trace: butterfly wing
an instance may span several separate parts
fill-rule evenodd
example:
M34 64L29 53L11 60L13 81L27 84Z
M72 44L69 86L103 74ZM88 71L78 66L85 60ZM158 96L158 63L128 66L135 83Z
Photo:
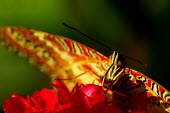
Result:
M143 74L131 69L126 71L132 71L130 72L133 76L134 75L143 82L146 86L146 87L150 88L150 92L151 91L157 96L161 98L162 98L163 101L170 104L170 95L169 91L162 86L160 84L148 77Z
M163 110L170 112L170 106L169 108L170 102L170 92L158 83L150 78L144 75L143 74L131 69L129 71L128 69L126 70L131 72L130 73L136 77L137 77L137 79L141 80L141 82L145 85L146 89L145 87L145 92L151 101L151 103L152 107L155 107L156 108L157 106L157 110L161 110L160 108L163 108ZM148 109L151 108L151 107L148 107ZM158 112L161 113L160 111Z
M42 72L45 72L52 77L53 81L55 78L62 79L66 79L67 83L69 81L69 83L71 87L70 88L76 84L74 83L79 83L88 84L96 82L96 84L99 84L101 80L100 81L100 76L103 76L108 68L108 64L110 61L108 58L92 49L84 45L72 40L59 36L36 30L26 28L22 27L11 26L7 27L1 27L0 30L0 39L8 48L14 52L19 54L19 55L29 59L29 61L38 67L39 67Z
M116 94L113 95L116 100L117 105L125 111L123 112L127 112L133 110L145 110L149 113L168 113L170 112L169 101L170 95L169 91L164 88L156 82L142 74L134 70L129 68L125 68L125 75L121 80L119 83L118 87L115 86L114 90L124 95L124 96ZM156 86L158 87L155 87Z

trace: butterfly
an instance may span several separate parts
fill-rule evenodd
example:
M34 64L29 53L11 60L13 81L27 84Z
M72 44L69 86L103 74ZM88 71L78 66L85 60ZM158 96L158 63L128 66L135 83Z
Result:
M129 112L133 109L145 109L149 113L166 113L170 112L170 106L169 108L170 100L170 95L169 91L159 84L145 75L127 67L123 59L123 56L114 51L110 58L109 58L94 50L80 43L64 37L32 29L22 27L12 26L5 27L0 27L0 38L1 42L5 44L10 50L16 53L20 56L27 58L29 61L31 63L38 67L42 72L47 73L51 78L53 82L55 78L63 80L69 87L71 90L75 85L76 83L89 84L94 83L92 84L101 85L110 90L113 91L113 97L117 99L114 101L118 100L117 105L121 107L125 112Z

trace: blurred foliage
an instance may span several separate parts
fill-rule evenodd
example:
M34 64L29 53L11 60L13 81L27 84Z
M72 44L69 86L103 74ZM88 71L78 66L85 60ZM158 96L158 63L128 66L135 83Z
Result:
M169 35L170 31L169 26L169 8L168 0L152 0L148 1L138 0L99 0L71 0L73 1L61 0L0 0L0 26L17 25L40 30L64 36L82 43L101 52L108 57L112 52L99 44L60 24L62 21L78 29L109 47L123 54L132 58L137 59L144 63L148 64L147 68L127 58L128 67L138 70L161 84L165 87L170 90L169 81L170 81L169 74L169 61L170 56L169 51L169 44L170 40ZM0 45L0 96L1 106L5 98L10 98L11 93L20 93L24 95L31 95L33 91L45 87L49 87L49 78L36 69L25 60L12 53L8 52L6 48Z

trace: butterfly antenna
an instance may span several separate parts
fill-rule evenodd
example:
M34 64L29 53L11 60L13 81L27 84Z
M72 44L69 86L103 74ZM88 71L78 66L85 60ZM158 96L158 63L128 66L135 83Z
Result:
M91 38L91 37L87 35L75 28L70 26L63 22L62 23L63 25L78 32L84 36L96 42L106 48L113 52L114 50L102 43L98 41L93 38ZM125 55L122 56L128 57L127 58L137 62L142 65L145 66L147 66L147 64L145 64L140 61L136 59L134 59Z
M147 64L144 63L139 60L135 59L125 55L122 55L125 57L134 61L135 61L144 66L147 67Z
M68 25L63 22L62 23L63 25L78 32L84 36L94 41L103 46L112 51L114 50L109 47L98 41L93 38L92 38L89 36L83 33L77 29Z

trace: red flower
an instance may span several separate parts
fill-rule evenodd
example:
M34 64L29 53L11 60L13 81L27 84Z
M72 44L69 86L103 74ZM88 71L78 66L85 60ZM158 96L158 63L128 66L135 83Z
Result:
M49 112L53 111L55 108L56 107L60 106L59 105L58 99L56 95L55 91L48 89L42 89L42 90L34 92L33 96L29 96L25 97L21 95L17 94L13 94L11 99L6 99L4 105L4 109L6 113L22 113L39 112L43 112L45 113L46 111Z
M114 113L122 113L120 109L113 105L109 105L106 101L105 95L106 96L102 87L93 84L83 85L76 85L70 93L68 89L63 82L56 80L56 83L54 84L50 84L53 86L58 90L58 96L64 104L69 103L73 104L72 105L69 110L70 112L68 113L109 113L107 112Z
M62 81L56 80L55 82L57 83L53 84L50 84L53 86L58 90L57 93L53 90L47 89L43 89L39 91L33 92L35 93L31 96L24 97L24 96L17 94L13 94L11 99L6 99L4 105L4 109L6 113L28 113L32 112L37 113L83 113L97 113L95 112L102 113L122 113L122 111L118 108L112 104L108 104L106 101L105 96L106 96L102 87L93 84L83 85L76 85L71 92L70 92L66 86Z

